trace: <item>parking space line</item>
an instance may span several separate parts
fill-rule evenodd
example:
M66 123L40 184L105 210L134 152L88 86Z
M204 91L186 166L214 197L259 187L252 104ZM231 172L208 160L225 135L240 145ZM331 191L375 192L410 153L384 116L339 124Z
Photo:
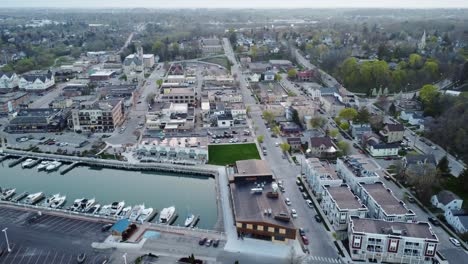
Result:
M39 218L35 223L34 221L34 224L38 224L42 223L47 219L51 218L53 216L48 215L44 215L44 216Z
M25 263L28 264L29 264L29 263L33 258L36 254L37 249L35 248L34 247L34 251L30 256L28 262Z
M68 225L76 223L77 221L73 219L64 219L64 221L56 224L53 229L54 230L58 231L59 230L66 226L68 226Z
M16 257L23 247L22 245L16 252L12 260L10 260L12 261L8 263L14 263L14 261L16 258Z
M66 232L71 233L75 231L76 230L83 228L89 224L90 223L82 222L75 225L69 227L65 230L63 231Z
M54 216L50 218L46 221L42 222L42 223L50 225L53 224L55 225L56 224L63 220L63 218L55 216Z
M25 249L24 253L23 253L21 258L18 263L22 263L23 259L24 259L25 255L27 255L29 248L29 247Z
M70 255L70 258L67 263L68 264L71 262L69 261L73 261L72 260L73 255Z
M49 250L46 257L45 256L45 260L47 260L50 253L50 250ZM46 263L45 261L44 263Z
M37 259L36 258L36 262L33 264L37 264L38 262L41 258L43 250L42 249Z
M57 254L55 254L53 259L52 262L49 263L53 264L54 263L56 258L58 254L58 252L55 253Z
M59 263L63 263L63 260L65 256L65 254L63 254L61 259Z
M65 224L57 225L61 227L55 228L53 229L56 231L66 231L68 228L73 227L77 225L80 225L81 223L80 221L76 220L70 220L72 221L67 221Z
M92 226L96 223L88 222L82 225L69 230L68 232L73 232L79 229L79 228L83 228L84 229Z

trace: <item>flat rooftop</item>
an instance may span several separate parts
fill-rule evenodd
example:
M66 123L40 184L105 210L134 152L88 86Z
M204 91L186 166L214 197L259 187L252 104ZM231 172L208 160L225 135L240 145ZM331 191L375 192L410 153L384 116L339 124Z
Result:
M344 186L327 186L325 187L329 193L340 209L344 209L355 210L360 209L365 207L360 201L358 197L353 194L347 185L342 185Z
M364 156L360 155L349 155L351 156L346 156L342 158L343 162L348 169L352 171L358 177L378 177L377 171L379 170L379 166L372 160Z
M191 88L173 88L167 93L164 94L194 94L194 90Z
M380 234L407 237L412 237L426 239L438 240L437 236L433 233L431 228L429 224L425 222L410 223L402 222L390 222L382 220L374 219L360 219L356 217L351 217L352 227L354 232L367 233Z
M252 188L257 188L258 185L253 182L243 182L241 183L232 183L230 186L232 195L235 219L237 221L265 222L289 228L294 228L292 217L289 222L277 220L274 216L281 213L284 213L290 216L289 211L280 192L278 198L268 198L266 193L272 191L271 182L265 184L261 193L256 193L252 192ZM265 214L265 210L271 210L271 215Z
M369 184L361 184L362 188L367 191L367 192L382 208L387 215L393 215L412 214L413 212L406 208L404 204L394 196L390 190L386 188L383 183L379 183Z
M272 175L272 171L267 161L263 160L258 160L253 159L249 160L244 160L236 161L237 174L235 174L239 176L246 175L244 176L263 175Z
M333 167L329 164L325 162L321 162L318 158L310 158L306 161L308 165L316 174L318 174L320 178L320 179L324 180L325 179L330 180L334 180L339 179Z

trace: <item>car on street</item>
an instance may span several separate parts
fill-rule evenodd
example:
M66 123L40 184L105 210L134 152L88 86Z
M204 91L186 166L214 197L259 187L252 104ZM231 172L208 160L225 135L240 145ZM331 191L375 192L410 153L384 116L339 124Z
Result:
M290 206L291 204L291 202L289 198L285 198L285 201L286 205Z
M308 238L304 235L301 236L303 242L305 245L309 245L309 241Z
M311 200L307 199L309 200L306 200L306 202L309 208L313 208L313 204Z
M297 218L298 217L297 212L295 209L291 209L291 214L292 218Z
M415 199L411 196L408 197L408 202L411 203L415 203Z
M107 224L103 226L102 225L101 230L102 232L106 232L110 230L110 228L114 225L112 224Z
M439 220L435 217L428 217L428 221L434 225L435 226L440 226L440 224Z
M458 247L462 246L461 245L461 243L456 239L452 237L449 238L449 239L451 243Z
M301 236L305 236L305 230L303 228L299 228L299 233Z
M217 248L219 245L220 240L218 239L216 239L213 243L213 247Z
M302 193L304 191L304 187L303 186L299 186L299 189Z
M318 223L322 222L322 219L318 214L314 216L314 217L317 223L318 221Z
M206 247L210 247L212 245L213 241L210 239L208 239L205 244Z
M199 240L199 245L204 245L206 243L207 239L208 238L204 237Z

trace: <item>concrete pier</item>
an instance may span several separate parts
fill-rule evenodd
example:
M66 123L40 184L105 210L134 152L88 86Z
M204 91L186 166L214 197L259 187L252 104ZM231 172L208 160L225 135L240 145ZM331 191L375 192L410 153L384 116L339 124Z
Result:
M1 156L0 157L0 162L2 162L10 157L7 155L3 155Z
M29 157L26 156L24 156L20 158L9 163L8 165L9 167L13 167L24 161Z
M62 170L60 172L61 175L63 175L70 171L71 170L79 164L81 163L79 162L74 162Z

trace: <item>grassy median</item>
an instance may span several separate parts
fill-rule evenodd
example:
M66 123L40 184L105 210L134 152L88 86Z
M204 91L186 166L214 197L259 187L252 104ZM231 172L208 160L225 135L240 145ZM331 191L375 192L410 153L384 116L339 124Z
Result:
M253 142L248 144L237 144L215 145L209 145L208 149L209 151L209 164L218 165L224 165L233 164L237 161L240 160L257 159L261 159L256 146Z

